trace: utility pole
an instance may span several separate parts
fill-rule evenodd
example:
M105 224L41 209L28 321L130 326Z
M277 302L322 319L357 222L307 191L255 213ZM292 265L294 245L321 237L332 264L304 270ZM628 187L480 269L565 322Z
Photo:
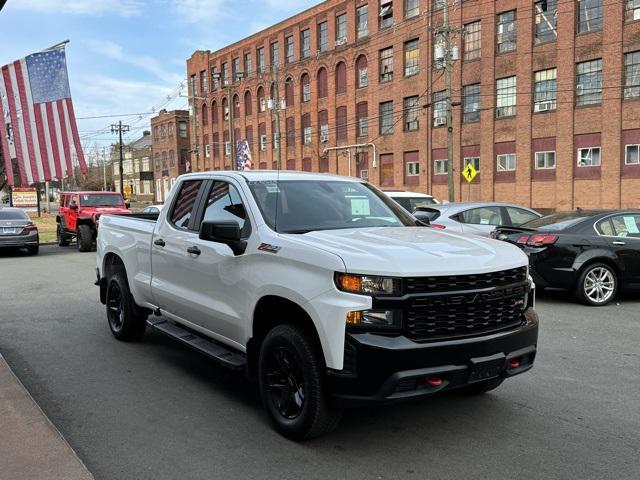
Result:
M103 175L103 191L106 191L106 147L103 147L102 152L102 157Z
M449 15L450 11L449 0L443 1L443 25L440 27L433 28L437 39L436 44L443 43L443 50L442 60L445 71L445 97L447 142L448 201L452 202L455 201L455 186L454 171L453 144L452 86L452 65L454 60L457 60L457 52L454 56L454 50L452 44L452 36L458 34L462 34L465 29L452 27L451 28Z
M281 105L279 91L278 64L272 65L272 80L274 83L274 93L275 97L272 101L272 111L275 115L275 123L274 146L277 151L276 164L276 170L281 170L282 161L281 146L281 128L280 117Z
M122 138L123 132L128 132L130 128L129 125L123 125L121 120L119 123L111 125L111 132L119 134L119 164L120 186L120 194L124 195L123 167L123 142Z
M227 103L229 111L228 114L228 122L229 136L230 148L231 166L231 170L236 170L236 154L234 146L235 140L234 123L233 112L235 105L233 104L232 91L232 87L231 82L226 86L227 92L227 97L228 101Z
M193 145L192 151L195 155L195 171L192 167L191 171L200 172L199 151L199 143L197 135L197 124L196 89L196 81L195 76L191 78L191 83L189 91L190 93L190 97L189 99L191 110L192 139Z

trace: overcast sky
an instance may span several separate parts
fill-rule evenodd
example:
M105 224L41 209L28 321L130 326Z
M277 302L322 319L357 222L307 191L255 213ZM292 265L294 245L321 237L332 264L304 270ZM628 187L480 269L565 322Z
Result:
M271 25L319 2L319 0L252 0L244 1L222 0L9 0L0 14L0 66L68 39L67 56L72 96L77 117L151 112L153 108L186 108L186 98L178 97L167 104L167 95L176 94L178 85L186 78L186 60L196 49L215 50ZM114 139L107 127L121 118L109 118L78 121L83 141L107 146ZM131 138L140 136L144 127L148 128L150 116L123 116L122 120L132 125Z

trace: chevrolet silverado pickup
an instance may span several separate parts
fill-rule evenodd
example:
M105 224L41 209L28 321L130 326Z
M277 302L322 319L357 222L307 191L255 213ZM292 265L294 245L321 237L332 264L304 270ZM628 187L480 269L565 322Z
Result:
M534 309L534 288L528 272L527 258L517 247L494 240L452 234L421 223L375 187L360 179L298 172L199 172L180 176L160 214L102 215L97 241L97 281L112 335L123 341L139 340L148 327L161 332L229 367L244 371L258 383L263 404L278 432L297 441L318 436L335 428L344 407L391 403L455 389L469 393L483 393L496 388L506 379L531 369L536 353L539 320Z

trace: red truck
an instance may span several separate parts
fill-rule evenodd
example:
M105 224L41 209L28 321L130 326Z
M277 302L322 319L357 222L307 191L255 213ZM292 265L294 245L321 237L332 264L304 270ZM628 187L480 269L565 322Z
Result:
M90 251L96 238L99 215L106 214L129 213L128 208L121 194L113 192L104 192L88 191L86 192L65 192L60 195L60 201L59 212L56 218L57 226L57 241L59 246L67 246L75 236L78 250L82 252Z

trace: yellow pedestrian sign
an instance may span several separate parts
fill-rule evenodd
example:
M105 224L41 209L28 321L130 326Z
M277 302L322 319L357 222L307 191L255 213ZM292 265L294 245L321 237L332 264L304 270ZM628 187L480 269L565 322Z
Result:
M478 172L477 171L473 166L471 162L467 163L462 173L463 176L468 183L472 182Z

